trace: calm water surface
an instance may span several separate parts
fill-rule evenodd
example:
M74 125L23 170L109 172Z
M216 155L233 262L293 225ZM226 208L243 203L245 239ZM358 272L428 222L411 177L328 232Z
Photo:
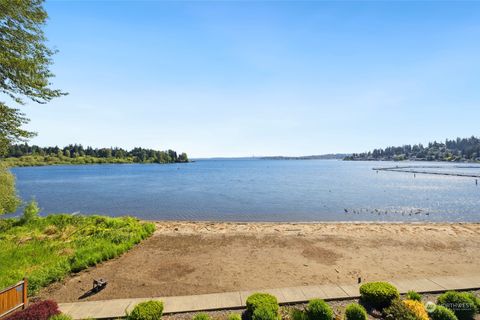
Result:
M83 214L132 215L145 219L159 220L168 219L242 221L350 221L354 220L371 221L480 221L480 181L477 187L474 178L453 177L417 174L381 171L377 173L372 168L382 166L395 166L399 163L377 162L351 162L328 160L201 160L193 163L161 165L155 164L60 166L13 168L20 196L25 200L35 197L42 209L42 213L66 213L79 212ZM449 164L408 163L408 165L433 165L443 167L431 170L451 171L480 174L480 165L473 168L459 168Z

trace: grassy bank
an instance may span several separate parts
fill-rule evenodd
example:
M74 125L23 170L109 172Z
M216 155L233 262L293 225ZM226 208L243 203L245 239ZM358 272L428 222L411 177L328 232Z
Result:
M152 234L155 228L154 224L141 222L135 218L129 217L114 218L99 216L75 216L63 214L34 219L25 222L20 219L8 219L0 220L0 284L0 288L12 285L26 276L29 280L30 294L35 293L40 288L61 279L71 272L76 272L98 263L118 256Z

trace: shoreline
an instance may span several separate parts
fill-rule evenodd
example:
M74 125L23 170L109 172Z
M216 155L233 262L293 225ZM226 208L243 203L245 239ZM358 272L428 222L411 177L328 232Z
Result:
M150 222L161 224L164 223L187 223L198 224L202 223L215 224L223 223L228 224L296 224L300 225L305 224L305 225L318 224L381 224L379 225L388 224L433 224L437 225L440 224L444 224L448 225L455 224L480 225L480 221L433 221L394 221L382 220L378 221L356 220L349 221L349 220L330 221L328 220L324 221L320 220L314 221L248 221L238 220L234 221L214 220L183 220L179 219L173 220L157 220L141 219L137 217L133 216L141 221Z
M106 162L84 163L49 163L31 164L33 165L27 164L20 164L22 165L15 164L11 165L3 160L0 161L6 164L8 168L30 168L35 167L42 168L40 167L61 166L82 166L105 165L133 165L131 164L140 165L171 165L186 164L193 163L196 161L180 162L157 163L153 162Z

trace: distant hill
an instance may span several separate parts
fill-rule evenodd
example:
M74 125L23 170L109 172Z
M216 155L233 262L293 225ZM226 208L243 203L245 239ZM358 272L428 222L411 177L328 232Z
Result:
M404 160L425 161L440 161L463 162L480 162L480 139L473 136L469 138L458 138L454 140L445 140L445 142L430 142L426 147L421 144L411 145L406 145L399 147L388 147L384 149L375 149L372 151L356 154L345 157L345 160L355 160L400 161Z
M325 155L320 155L300 156L296 157L290 156L272 156L262 157L259 159L268 160L320 160L336 159L340 160L345 158L351 156L351 154L323 154Z

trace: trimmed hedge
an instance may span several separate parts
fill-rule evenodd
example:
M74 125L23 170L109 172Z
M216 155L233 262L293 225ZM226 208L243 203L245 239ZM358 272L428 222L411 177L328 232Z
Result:
M473 302L476 308L477 313L480 313L480 298L473 292L467 292L466 294Z
M57 303L51 300L47 300L31 304L25 309L14 313L10 315L2 320L47 320L51 317L60 314Z
M314 300L310 300L307 306L306 311L306 315L308 320L332 320L333 318L333 312L331 308L324 300L318 299L312 299Z
M265 293L255 293L247 298L246 302L247 316L252 319L259 320L269 320L273 317L278 320L278 315L279 307L278 302L275 296ZM256 312L254 311L259 310Z
M431 319L434 320L457 320L459 319L455 316L454 312L447 308L440 305L438 305L434 310L434 311L429 314Z
M255 309L252 316L252 320L279 320L280 318L278 312L275 312L275 310L265 305L264 305Z
M443 294L438 297L437 304L441 305L453 311L459 320L469 320L473 319L476 312L475 302L473 301L471 295L467 294L469 293L461 292L450 291Z
M130 314L127 314L127 320L160 320L162 316L163 312L163 303L160 301L151 300L137 304L134 308Z
M382 309L389 306L393 300L399 298L399 293L396 287L386 282L373 282L364 284L360 288L361 300L377 309Z
M345 315L345 320L367 320L367 313L364 307L357 303L351 303L353 304L349 304L346 308Z

